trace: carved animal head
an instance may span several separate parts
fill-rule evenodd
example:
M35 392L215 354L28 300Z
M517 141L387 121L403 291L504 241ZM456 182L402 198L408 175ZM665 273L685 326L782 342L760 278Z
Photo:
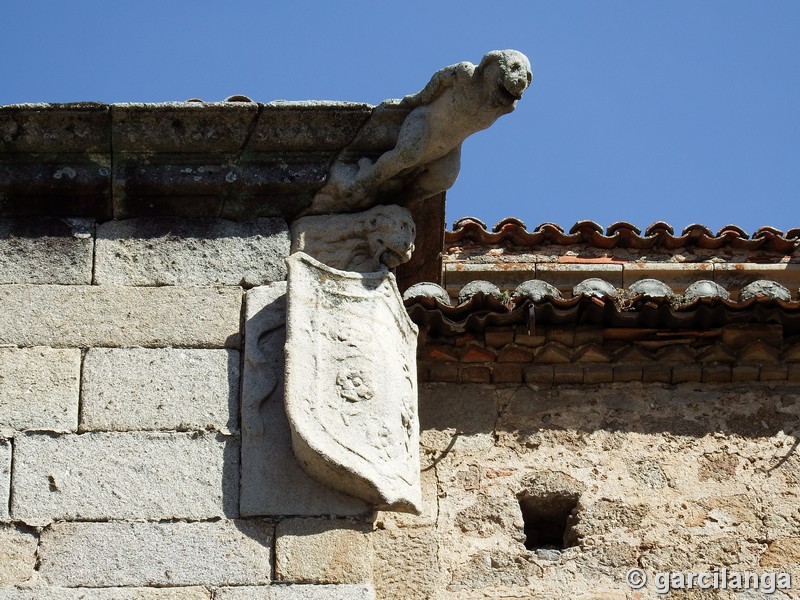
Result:
M497 50L486 53L475 71L483 76L487 86L491 86L493 102L499 106L505 106L513 109L525 90L531 84L533 76L528 58L523 54L515 50Z
M409 260L415 248L414 243L416 228L410 213L406 208L395 205L377 206L363 213L363 217L360 221L366 234L369 257L377 264L383 264L391 269Z

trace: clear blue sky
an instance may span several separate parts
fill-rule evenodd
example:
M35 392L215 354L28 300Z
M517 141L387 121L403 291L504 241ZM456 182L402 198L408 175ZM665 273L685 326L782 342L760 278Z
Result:
M697 221L715 230L732 222L751 232L763 224L784 230L800 226L800 2L795 0L549 1L312 2L141 0L66 1L4 0L0 6L0 104L94 100L104 102L184 100L196 96L212 102L240 92L258 101L320 99L378 102L418 91L436 69L465 59L477 63L487 50L513 48L529 55L535 79L516 111L465 142L461 177L448 195L448 224L460 216L474 215L490 224L513 214L531 226L550 221L568 228L579 219L592 219L604 226L623 219L643 228L657 220L668 221L677 230Z

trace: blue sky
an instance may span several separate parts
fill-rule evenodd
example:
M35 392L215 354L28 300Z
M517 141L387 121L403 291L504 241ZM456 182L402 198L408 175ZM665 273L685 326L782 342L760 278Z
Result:
M0 104L91 100L104 102L184 100L196 96L212 102L240 92L258 101L320 99L378 102L420 90L436 69L465 59L477 63L487 50L513 48L529 55L535 79L516 111L464 142L461 177L448 195L448 222L468 214L492 224L506 215L522 218L530 228L551 221L568 228L579 219L593 219L605 227L615 221L626 220L641 228L662 219L679 231L691 223L703 223L715 231L731 222L751 233L759 226L800 227L800 3L794 0L734 1L594 1L416 2L311 2L142 0L76 1L3 0L0 9L4 26L0 42Z

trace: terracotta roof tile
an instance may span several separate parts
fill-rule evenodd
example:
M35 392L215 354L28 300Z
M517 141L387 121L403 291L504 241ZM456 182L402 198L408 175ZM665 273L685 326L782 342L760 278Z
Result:
M761 227L750 236L741 228L735 225L726 225L715 234L706 226L699 224L690 224L677 237L672 226L664 222L656 222L647 227L643 236L640 229L630 223L621 221L611 224L605 232L598 223L589 220L576 222L566 234L562 227L553 223L542 223L532 230L527 230L525 224L519 219L507 218L500 221L489 231L485 223L474 217L465 217L453 223L453 231L445 231L445 243L451 247L470 242L485 245L510 244L525 248L535 248L547 244L567 245L582 244L604 249L620 248L673 250L693 246L708 249L717 249L725 247L746 251L760 250L785 254L794 250L800 237L800 228L794 228L784 232L771 227Z

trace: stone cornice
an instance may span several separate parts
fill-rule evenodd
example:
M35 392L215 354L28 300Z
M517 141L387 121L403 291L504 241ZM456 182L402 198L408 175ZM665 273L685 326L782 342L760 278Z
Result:
M222 217L237 220L276 215L291 220L304 209L325 180L331 160L355 139L374 109L366 103L313 102L251 102L123 104L78 103L66 104L20 104L0 107L0 216L83 216L103 220L150 216ZM383 127L370 126L369 136L358 135L365 156L375 156L394 146L397 130L408 110L399 108L386 111Z

